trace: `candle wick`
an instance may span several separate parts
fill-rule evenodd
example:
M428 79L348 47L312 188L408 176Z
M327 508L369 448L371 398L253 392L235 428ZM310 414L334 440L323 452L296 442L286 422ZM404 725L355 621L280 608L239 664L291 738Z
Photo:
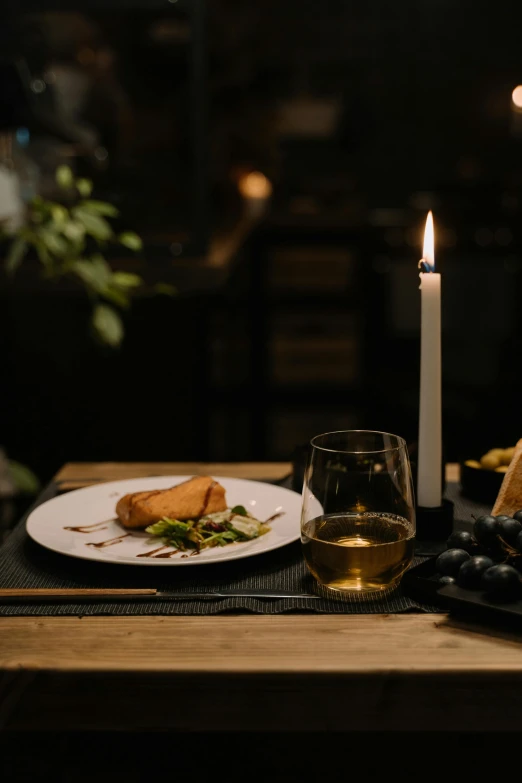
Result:
M431 273L434 271L434 267L425 259L423 257L418 263L418 268L420 268L422 272L427 273Z

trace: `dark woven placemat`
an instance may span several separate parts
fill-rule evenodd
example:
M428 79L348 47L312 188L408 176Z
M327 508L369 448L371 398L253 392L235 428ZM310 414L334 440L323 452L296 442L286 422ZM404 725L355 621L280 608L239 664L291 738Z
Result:
M165 568L122 566L80 560L54 553L35 543L26 535L24 519L14 530L0 550L0 588L123 588L152 587L189 593L204 590L262 588L301 592L314 592L314 581L308 572L303 559L299 542L259 556L225 563L194 568ZM182 602L153 600L140 602L60 603L41 605L0 603L0 616L31 615L48 616L73 615L208 615L226 612L246 612L268 614L299 612L346 614L400 613L410 611L432 612L441 611L437 607L419 603L404 595L400 588L393 593L374 601L363 601L355 595L348 600L305 599L262 600L255 598L228 598L210 601L188 600ZM471 515L483 513L483 507L460 497L457 485L448 484L446 495L455 502L456 519L469 520ZM49 486L39 499L39 504L56 494L55 487Z

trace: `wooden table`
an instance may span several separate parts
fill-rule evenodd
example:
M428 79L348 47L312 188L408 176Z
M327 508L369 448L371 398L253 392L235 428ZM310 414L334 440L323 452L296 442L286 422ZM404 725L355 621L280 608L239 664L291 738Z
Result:
M460 622L440 613L369 616L286 615L272 616L231 615L202 617L28 617L0 618L0 725L7 729L145 730L158 728L243 731L318 731L334 727L337 731L512 730L519 727L522 710L522 633ZM290 464L83 464L68 464L56 477L62 487L75 487L97 481L144 475L205 473L277 480L290 472Z

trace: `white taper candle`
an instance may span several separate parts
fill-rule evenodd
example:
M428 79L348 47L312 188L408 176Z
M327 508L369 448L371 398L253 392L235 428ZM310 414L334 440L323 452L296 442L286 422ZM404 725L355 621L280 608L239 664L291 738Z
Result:
M417 502L420 507L432 508L440 506L442 501L442 422L441 399L441 275L432 271L422 271L420 275L421 305L421 353L418 458ZM434 242L433 219L430 211L427 219L423 257L423 268L434 269Z

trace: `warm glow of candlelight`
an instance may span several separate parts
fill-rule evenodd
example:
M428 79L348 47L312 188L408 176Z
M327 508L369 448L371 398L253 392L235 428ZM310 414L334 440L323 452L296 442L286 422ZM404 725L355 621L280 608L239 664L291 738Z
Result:
M515 87L512 93L512 102L514 106L515 106L517 110L522 109L522 85L517 85L519 86Z
M272 185L270 181L262 172L256 171L252 171L241 176L238 183L238 188L241 194L245 198L258 198L267 199L271 196L272 190Z
M429 211L426 222L423 251L423 259L431 268L433 272L435 264L434 255L434 232L433 215L431 211Z

